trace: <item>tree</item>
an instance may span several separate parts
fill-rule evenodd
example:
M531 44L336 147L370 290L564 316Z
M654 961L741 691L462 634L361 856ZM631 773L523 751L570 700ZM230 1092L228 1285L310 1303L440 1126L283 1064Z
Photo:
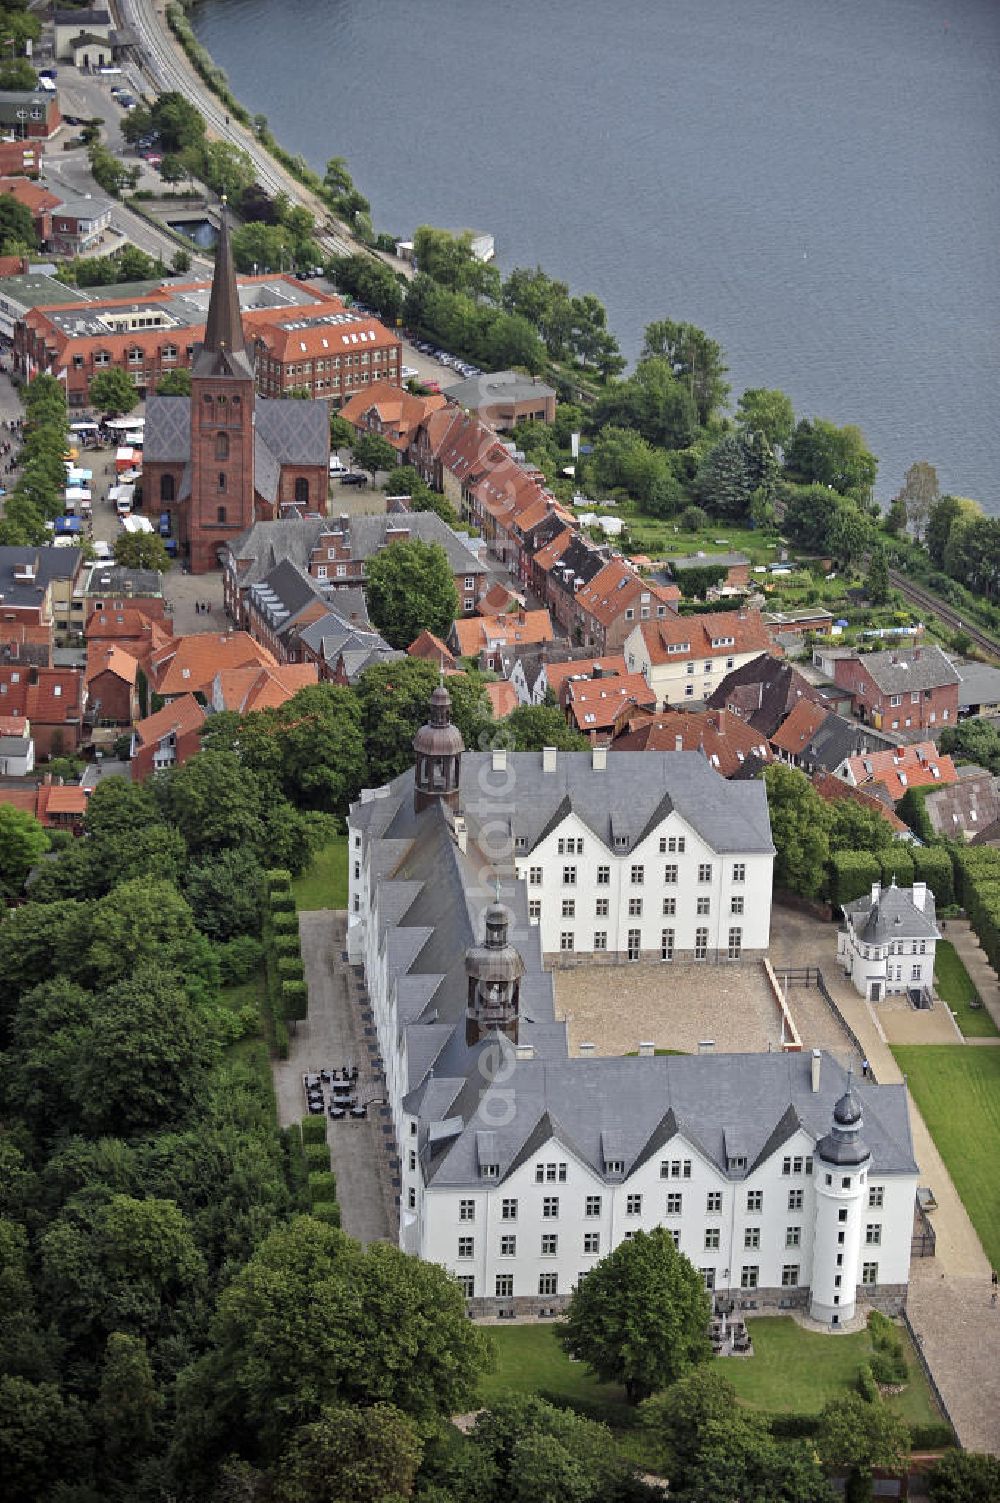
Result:
M206 129L205 121L200 111L178 92L168 91L158 96L151 109L151 122L159 137L160 143L166 153L182 151L186 148L198 145L204 140Z
M647 1399L642 1408L642 1424L651 1433L660 1451L659 1465L670 1480L671 1490L683 1488L691 1476L696 1473L704 1432L708 1424L725 1420L737 1405L736 1390L716 1365L700 1365L691 1370L661 1393Z
M131 412L137 404L139 399L136 389L126 372L115 367L109 370L100 372L91 381L89 387L89 400L94 407L101 411L115 415L125 415Z
M982 766L996 775L1000 775L1000 724L977 716L960 721L957 725L947 727L942 731L939 743L940 751L954 754L962 761Z
M298 1430L276 1470L276 1503L367 1503L376 1499L409 1499L424 1448L412 1421L389 1405L378 1404L369 1409L355 1409L343 1405L326 1407L315 1422Z
M361 708L363 738L368 760L368 780L374 786L379 786L413 765L412 741L417 731L428 719L430 695L439 682L439 671L433 663L408 657L398 661L374 665L360 675L355 691ZM491 717L489 702L477 675L451 677L448 684L452 702L452 716L468 747L478 746L480 733Z
M355 428L337 412L331 410L330 419L330 440L332 449L348 448L352 445L357 435Z
M260 889L264 874L254 854L251 850L230 848L188 869L184 883L184 891L201 931L214 940L224 942L239 934L257 932L260 924Z
M908 1431L903 1421L881 1403L868 1403L858 1395L850 1394L826 1404L821 1414L817 1440L820 1457L827 1467L846 1470L849 1474L846 1495L847 1503L860 1503L872 1497L871 1480L873 1469L901 1470L909 1453Z
M7 255L13 253L7 248L12 244L35 249L38 243L30 210L7 192L0 197L0 253Z
M935 1464L928 1475L930 1503L995 1503L1000 1496L1000 1458L987 1454L950 1449L946 1451Z
M144 1338L115 1330L108 1337L101 1375L96 1411L107 1479L117 1481L129 1474L150 1448L153 1439L155 1422L161 1402Z
M924 536L931 512L940 494L936 468L927 461L916 461L907 469L902 488L895 499L901 501L905 507L908 525L919 542Z
M695 325L662 319L647 326L640 361L663 356L671 365L675 374L688 384L696 406L699 423L704 426L727 401L731 387L723 379L728 371L721 346Z
M0 1375L0 1475L4 1476L4 1503L37 1503L38 1498L53 1495L53 1489L85 1462L87 1432L79 1410L70 1400L64 1400L57 1386L50 1382L34 1383L20 1377Z
M87 978L96 986L105 986L118 981L146 963L165 972L172 970L191 979L199 970L199 938L189 906L171 882L140 876L123 883L89 910L89 942L81 961Z
M829 853L829 834L830 816L828 807L803 772L774 762L764 772L773 841L775 845L774 884L806 897L815 897L822 890Z
M156 389L157 395L186 397L191 395L191 371L182 367L168 372L159 379Z
M755 471L749 441L743 435L728 432L702 457L695 479L695 492L700 502L710 514L724 520L740 521L745 520L756 481Z
M33 92L38 88L38 76L35 70L25 58L15 58L0 63L0 90L10 91ZM5 26L7 19L5 14L4 19Z
M522 1503L607 1503L646 1495L637 1489L633 1470L616 1451L607 1427L531 1395L510 1394L479 1414L471 1438L473 1448L487 1464L493 1486L485 1485L487 1478L475 1478L467 1496L485 1496Z
M303 688L277 712L275 732L280 749L282 787L293 805L343 814L365 782L366 767L361 708L356 694L345 686L322 684Z
M890 582L888 564L884 549L878 547L872 551L865 582L865 591L871 605L885 605L890 597Z
M884 520L884 527L887 533L894 536L901 536L906 530L908 520L905 502L900 497L896 497L891 502Z
M405 648L425 629L439 636L445 636L458 613L460 604L451 565L443 546L416 540L396 543L376 554L366 565L366 583L369 611L373 622L392 647Z
M262 792L258 779L241 765L235 754L205 749L181 767L172 769L162 788L157 790L166 814L181 831L193 855L221 850L230 846L258 847L262 837Z
M636 430L652 445L674 449L685 448L693 442L698 430L698 412L689 384L676 374L670 361L661 357L650 357L641 361L632 376L611 386L598 402L593 421L600 426L611 424Z
M689 505L683 509L678 518L678 524L683 532L702 532L709 526L709 519L707 513L700 507L696 505Z
M632 1241L622 1243L602 1260L575 1286L558 1339L573 1358L584 1361L602 1382L622 1383L630 1403L638 1403L660 1388L667 1386L710 1355L707 1331L711 1303L700 1274L685 1256L678 1252L668 1231L659 1227L648 1233L639 1230Z
M877 471L877 460L868 450L861 430L852 424L839 428L831 422L823 419L802 419L797 425L785 450L785 467L791 477L804 483L829 486L842 495L853 494L865 502L871 498Z
M696 599L707 598L708 591L721 583L726 577L728 570L725 564L708 563L698 566L676 569L676 579L685 599Z
M874 852L887 849L895 844L895 836L893 828L882 814L849 798L838 798L827 806L830 821L828 835L830 852L847 851L857 852L862 851Z
M371 474L374 485L378 470L391 471L396 468L398 461L397 452L389 441L379 434L362 432L354 437L352 447L354 464L359 468Z
M6 804L0 804L0 892L9 899L20 895L29 871L49 848L50 842L48 834L36 818L28 811Z
M790 398L782 391L775 389L752 388L744 391L737 404L736 421L742 427L752 432L759 433L772 449L783 449L791 435L795 424L794 409Z
M589 744L588 739L570 725L560 708L544 705L521 705L506 718L498 732L511 749L519 751L540 751L548 745L561 750L586 750Z
M170 568L170 559L167 553L164 541L157 533L138 532L134 533L124 532L117 537L114 544L114 558L116 563L126 568L151 570L160 573L164 573Z

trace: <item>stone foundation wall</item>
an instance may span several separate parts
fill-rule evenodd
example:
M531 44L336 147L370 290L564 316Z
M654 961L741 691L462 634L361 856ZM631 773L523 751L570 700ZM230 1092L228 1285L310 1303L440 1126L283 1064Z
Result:
M744 948L739 960L730 960L724 950L709 950L706 960L696 960L692 949L675 948L671 961L664 961L657 948L641 951L637 960L630 960L625 951L557 951L544 953L544 964L547 969L570 970L579 967L605 966L610 968L640 964L652 964L666 968L673 964L722 965L729 967L756 967L767 955L767 950Z

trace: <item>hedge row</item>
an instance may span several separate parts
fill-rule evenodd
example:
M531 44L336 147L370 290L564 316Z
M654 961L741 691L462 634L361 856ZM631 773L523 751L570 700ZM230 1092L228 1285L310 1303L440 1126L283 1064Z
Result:
M945 848L908 846L897 842L892 846L875 853L864 851L843 851L834 853L830 858L830 900L835 905L843 905L867 894L876 881L887 887L894 879L898 887L910 887L915 880L925 882L934 895L939 907L951 906L956 900L951 856Z
M266 981L265 994L265 1013L271 1045L279 1058L287 1058L289 1050L288 1023L303 1019L307 1016L308 996L299 942L298 920L289 871L282 869L272 869L264 874L262 899L263 915L263 937Z
M968 915L971 927L976 934L994 970L1000 974L1000 850L985 847L959 850L953 855L960 900Z

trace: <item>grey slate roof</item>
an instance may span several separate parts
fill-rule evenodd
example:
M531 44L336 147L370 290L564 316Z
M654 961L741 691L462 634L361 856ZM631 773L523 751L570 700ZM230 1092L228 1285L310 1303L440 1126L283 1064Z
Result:
M799 754L799 762L806 770L811 772L821 768L832 772L845 758L867 752L890 749L898 744L898 738L884 735L872 728L831 711Z
M923 910L919 908L912 901L912 888L897 888L894 883L887 888L882 887L878 900L874 903L870 893L843 906L843 911L861 942L873 945L883 945L891 941L941 937L936 922L936 905L933 893L927 887Z
M922 690L960 682L960 676L942 649L935 645L911 649L895 649L864 655L860 662L882 693L892 694L913 690Z
M327 467L329 455L329 413L325 402L257 397L255 405L257 433L280 465L293 463Z
M727 567L746 565L750 563L749 557L739 552L730 552L726 553L698 553L691 555L668 557L667 562L673 572L702 567L709 565L723 565Z
M248 592L248 600L279 635L290 628L299 614L309 605L324 598L315 582L289 559L283 559L272 568L265 578L252 586Z
M81 562L81 549L75 548L1 546L0 551L0 597L6 607L26 608L38 606L47 587L54 580L72 580ZM15 568L29 564L34 567L34 577L31 581L15 579Z
M143 452L144 461L148 463L185 463L190 457L190 424L191 402L189 397L153 395L147 399Z
M420 512L404 515L363 515L352 517L349 524L352 557L366 560L385 546L387 531L403 528L409 532L411 539L440 544L444 549L454 573L484 576L487 572L486 567L455 534L445 522L433 512Z
M32 739L29 735L24 737L1 735L0 740L0 756L7 757L25 757L32 743Z
M983 769L963 766L955 783L929 790L924 796L924 806L934 831L946 839L961 838L966 832L970 837L989 827L1000 817L1000 781Z
M475 410L485 407L539 399L543 401L556 395L555 390L542 382L512 371L503 371L470 378L459 382L445 390L446 399L464 408Z
M299 464L326 467L329 451L329 421L325 403L256 397L255 405L254 456L256 490L266 501L277 500L280 469L283 464ZM186 462L190 455L190 397L153 396L148 399L146 410L144 457L147 462L170 463Z
M957 666L961 679L958 692L959 707L961 711L976 710L980 705L1000 703L1000 668L995 668L985 664L964 662Z
M373 629L349 622L334 608L325 616L303 628L299 634L299 639L327 663L334 665L341 659L349 682L353 683L364 669L376 663L401 659L406 655L395 650Z
M277 562L284 558L290 559L301 567L307 564L312 550L320 536L330 525L328 519L314 518L288 518L275 521L257 522L229 546L229 554L232 559L248 565L238 576L241 590L264 578Z

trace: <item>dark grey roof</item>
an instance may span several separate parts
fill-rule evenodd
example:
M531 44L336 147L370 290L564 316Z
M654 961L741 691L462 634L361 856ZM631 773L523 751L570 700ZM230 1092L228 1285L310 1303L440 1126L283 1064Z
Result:
M190 456L190 424L191 402L189 397L153 395L147 399L144 432L143 457L146 463L186 463Z
M112 596L116 598L124 598L130 595L138 597L162 597L162 575L155 570L137 569L106 563L96 563L86 568L84 580L84 595L89 596Z
M255 428L254 437L254 489L266 501L272 504L277 502L280 485L280 464L268 446L259 430Z
M296 464L327 467L329 458L329 411L325 402L288 399L274 399L258 397L256 401L256 420L257 432L279 465Z
M935 645L909 649L895 649L864 655L859 659L861 663L881 692L891 694L959 683L960 676L942 649Z
M486 575L487 569L445 522L433 512L421 512L404 515L363 515L350 518L349 529L352 557L366 560L385 547L388 531L402 529L408 531L410 538L443 546L454 573L464 572L473 575Z
M831 711L798 755L799 763L809 772L822 768L831 772L848 757L872 751L890 749L898 744L898 739L880 733L867 726Z
M1 546L0 551L0 598L4 606L21 608L38 606L47 587L54 580L72 580L81 564L82 554L80 548L32 547ZM16 568L32 565L33 578L20 580L15 577Z
M330 607L331 613L350 623L355 629L371 629L366 600L363 589L359 586L338 585L336 581L327 580L322 583L325 597Z
M893 884L881 890L878 900L874 902L870 893L843 906L843 911L860 942L875 945L883 945L895 940L906 940L924 938L941 938L936 923L936 899L928 886L926 890L923 910L917 907L912 900L912 888L898 888Z
M253 585L248 592L247 601L279 635L293 626L296 618L306 607L324 598L314 581L289 559L283 559L274 566L264 578Z
M275 521L257 522L229 546L229 557L249 566L239 574L239 585L242 590L263 578L280 559L288 558L302 567L307 564L313 548L321 535L331 525L326 518L288 518Z
M539 399L544 400L556 396L555 390L542 382L513 371L503 371L469 378L445 389L445 395L449 401L471 410Z
M960 710L974 709L983 704L1000 703L1000 669L984 664L968 662L963 662L957 666L960 677L958 696Z
M971 767L961 767L957 782L926 791L923 796L925 810L935 832L945 838L961 838L966 833L973 835L993 824L1000 816L1000 782L984 769Z
M105 9L91 9L57 9L53 11L53 24L61 26L76 26L101 25L110 26L110 13Z
M3 735L0 739L0 756L11 757L24 757L33 743L30 736L23 737Z
M350 684L368 667L376 663L401 659L406 655L395 650L373 629L350 623L335 610L330 610L327 615L303 628L299 634L299 639L327 663L335 665L340 661Z

